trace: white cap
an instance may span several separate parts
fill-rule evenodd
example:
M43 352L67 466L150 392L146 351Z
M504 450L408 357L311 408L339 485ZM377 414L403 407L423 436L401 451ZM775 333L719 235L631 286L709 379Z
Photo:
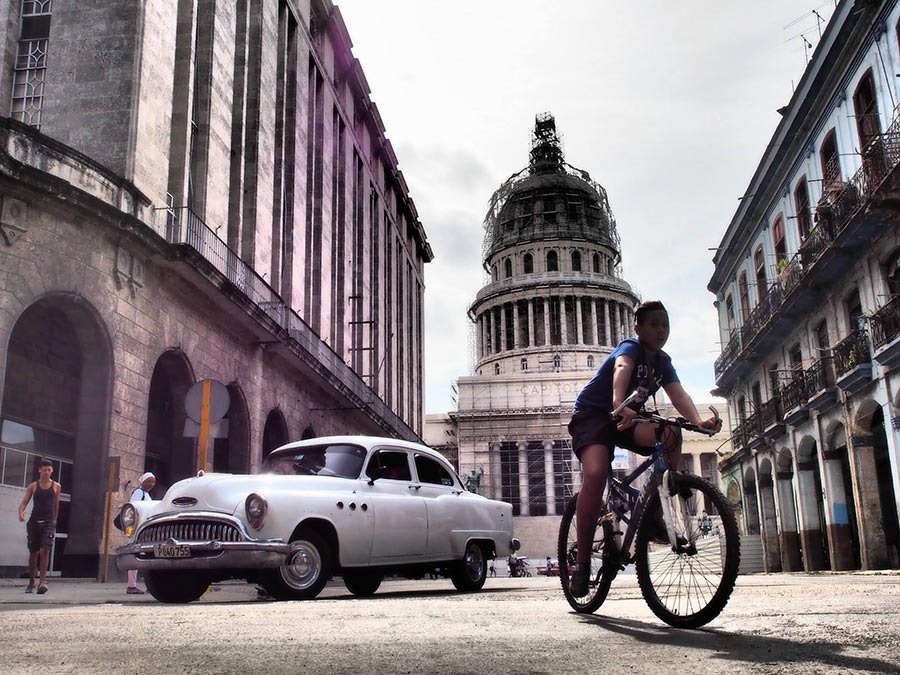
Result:
M151 472L145 472L139 477L138 481L141 485L142 484L148 479L153 478L155 479L155 475Z

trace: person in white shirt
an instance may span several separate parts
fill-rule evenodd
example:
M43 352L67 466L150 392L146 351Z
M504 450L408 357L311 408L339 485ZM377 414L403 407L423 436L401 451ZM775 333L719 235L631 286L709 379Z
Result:
M156 481L155 475L151 472L146 472L139 477L140 487L136 488L133 492L130 499L131 502L138 502L146 500L153 500L150 492L154 486ZM127 594L144 594L144 591L137 587L137 569L128 570L128 585L126 591Z

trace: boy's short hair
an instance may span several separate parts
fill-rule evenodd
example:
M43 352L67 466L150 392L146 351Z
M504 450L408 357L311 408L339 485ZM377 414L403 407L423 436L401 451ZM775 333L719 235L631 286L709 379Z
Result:
M635 323L639 325L642 323L646 315L654 311L663 311L669 314L662 302L657 300L656 300L642 302L634 311Z
M53 464L51 460L42 458L39 464L39 468L40 467L48 466L52 468Z

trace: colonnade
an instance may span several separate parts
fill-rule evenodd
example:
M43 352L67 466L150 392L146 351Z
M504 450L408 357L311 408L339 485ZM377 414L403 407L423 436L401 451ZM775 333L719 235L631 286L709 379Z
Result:
M628 305L614 300L573 296L548 296L504 302L484 310L476 319L477 350L479 359L506 351L530 347L553 345L582 344L614 346L630 334L634 315Z
M558 506L580 489L581 481L580 464L572 452L567 441L543 440L538 449L525 440L491 444L493 485L492 492L496 498L505 498L519 508L517 515L562 515L563 509ZM531 487L538 483L545 487L540 501L530 499ZM505 496L504 488L517 487L518 498ZM542 462L529 461L529 454L542 451ZM511 461L504 472L502 457L504 449ZM506 495L512 494L507 490Z

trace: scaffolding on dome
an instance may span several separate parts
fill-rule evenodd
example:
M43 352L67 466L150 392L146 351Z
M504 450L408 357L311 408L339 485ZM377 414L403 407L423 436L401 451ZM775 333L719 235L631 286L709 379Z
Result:
M482 257L484 264L495 251L522 241L535 241L561 238L591 241L609 246L613 251L616 262L620 261L621 243L606 191L600 184L592 180L589 173L566 162L552 114L545 113L537 116L531 145L529 166L511 175L491 196L483 224L484 230ZM585 200L585 193L594 198Z

